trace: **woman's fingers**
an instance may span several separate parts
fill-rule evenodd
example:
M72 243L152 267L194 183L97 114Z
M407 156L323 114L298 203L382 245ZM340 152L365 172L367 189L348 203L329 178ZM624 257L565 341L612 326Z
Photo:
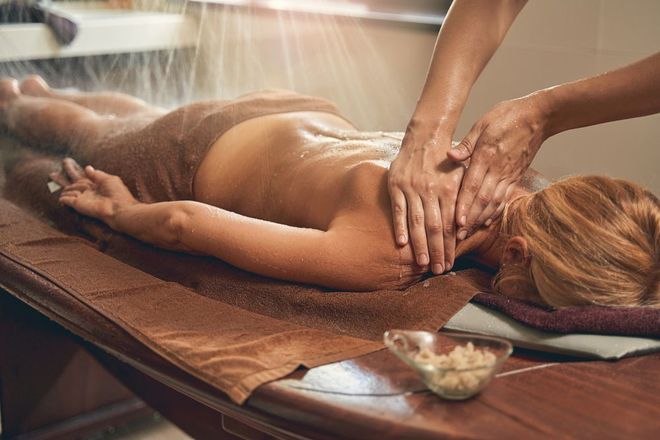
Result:
M80 191L74 190L66 190L61 193L60 198L59 200L62 201L63 199L70 200L74 200L78 198L82 194Z
M74 196L69 196L61 195L59 199L59 202L66 206L67 206L71 207L75 209L75 203L77 198Z
M406 198L403 192L397 189L390 189L394 229L396 242L400 246L405 246L408 242L407 213L407 207Z
M436 195L434 194L423 200L425 230L429 254L429 260L432 264L431 268L434 274L441 274L444 270L444 248L443 225L439 202Z
M82 192L92 188L95 185L90 180L86 179L81 179L76 182L70 185L67 185L64 189L65 191L72 190L78 191Z
M82 169L76 161L71 158L65 158L63 161L63 167L68 177L74 182L85 176Z
M415 258L418 265L425 266L429 264L429 259L425 225L423 204L419 196L414 193L407 193L406 198L408 205L408 222L410 237L415 254Z
M85 167L85 173L90 179L96 183L98 183L101 181L106 180L110 178L118 177L100 170L96 169L90 165Z
M61 172L53 172L49 174L50 179L62 187L66 187L72 183L70 179L68 179L68 178L63 171L59 171Z

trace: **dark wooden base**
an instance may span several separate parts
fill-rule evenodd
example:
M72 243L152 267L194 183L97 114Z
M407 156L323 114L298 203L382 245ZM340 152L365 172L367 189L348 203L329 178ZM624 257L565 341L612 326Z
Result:
M65 439L80 438L139 419L152 416L155 412L101 367L97 361L79 345L77 340L57 325L1 290L0 295L0 412L2 424L2 439Z

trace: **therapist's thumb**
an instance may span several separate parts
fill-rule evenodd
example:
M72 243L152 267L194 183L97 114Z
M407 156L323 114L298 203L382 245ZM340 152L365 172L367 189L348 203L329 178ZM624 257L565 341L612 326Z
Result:
M456 161L463 161L469 158L472 154L474 150L476 144L479 138L480 132L475 125L470 131L458 145L448 151L447 155L451 160Z

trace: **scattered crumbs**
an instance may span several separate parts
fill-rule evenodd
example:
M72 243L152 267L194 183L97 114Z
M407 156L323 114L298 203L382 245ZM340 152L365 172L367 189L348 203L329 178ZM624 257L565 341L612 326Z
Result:
M424 288L426 288L430 286L430 282L431 281L427 280L425 281L424 281L422 285L423 285Z
M450 271L449 274L451 276L456 276L456 272L452 271Z
M59 191L62 187L57 183L53 181L49 181L47 184L50 193L53 193Z

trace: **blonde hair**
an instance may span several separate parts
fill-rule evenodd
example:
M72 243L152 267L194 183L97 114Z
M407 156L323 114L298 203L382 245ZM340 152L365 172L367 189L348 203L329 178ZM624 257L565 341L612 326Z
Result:
M528 263L504 265L493 280L493 288L504 295L543 303L556 307L596 304L612 306L643 306L660 307L660 202L652 193L631 182L599 176L580 176L559 181L545 189L516 199L505 210L501 224L502 237L521 236L526 240L530 257Z

